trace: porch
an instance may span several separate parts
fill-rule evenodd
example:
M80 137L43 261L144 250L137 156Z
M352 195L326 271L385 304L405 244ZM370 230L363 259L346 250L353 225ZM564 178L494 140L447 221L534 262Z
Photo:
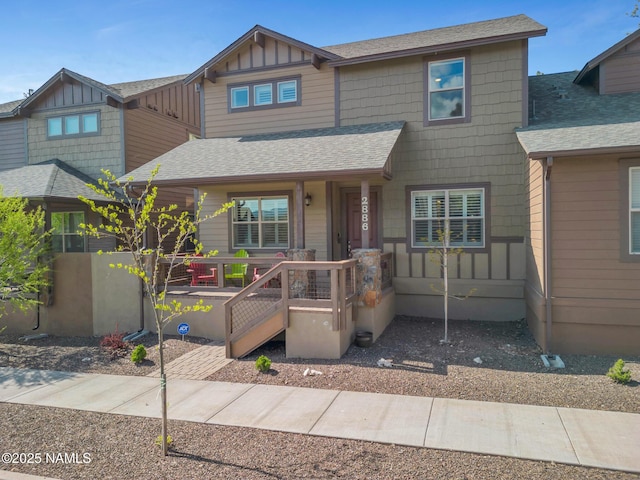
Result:
M234 257L189 257L184 260L199 262L222 273L232 264L249 263L247 275L252 277L254 269L262 267L267 270L244 288L229 285L221 281L219 285L191 285L191 276L184 273L173 276L166 293L186 305L194 304L201 299L213 309L208 313L189 313L180 318L191 325L191 334L225 341L227 358L242 357L278 335L284 336L287 356L305 358L340 358L354 340L356 331L370 331L375 341L395 315L395 297L391 283L392 273L392 253L381 254L379 250L355 250L353 259L338 261L299 261L273 257L238 258ZM146 325L151 323L151 313L147 311ZM218 281L225 276L218 274Z

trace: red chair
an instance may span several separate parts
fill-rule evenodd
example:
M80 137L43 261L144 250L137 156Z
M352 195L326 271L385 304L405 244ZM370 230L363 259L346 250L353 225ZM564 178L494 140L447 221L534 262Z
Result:
M260 270L265 271L270 268L260 267L254 268L252 283L256 281L265 273ZM271 282L273 287L278 288L280 287L279 279L275 278L270 282L266 283L263 288L267 288ZM281 258L286 258L286 255L282 252L278 252L274 257Z
M211 275L207 271L207 265L200 263L191 263L189 269L186 271L191 274L191 286L206 285L212 284L213 285L217 285L217 279L216 268L211 268Z

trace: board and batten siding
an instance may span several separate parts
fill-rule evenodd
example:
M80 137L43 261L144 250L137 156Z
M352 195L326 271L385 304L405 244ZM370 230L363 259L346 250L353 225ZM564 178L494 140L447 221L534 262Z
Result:
M330 127L335 126L334 79L334 70L323 63L319 71L310 65L306 64L292 67L271 69L248 73L218 77L215 84L205 80L203 84L206 138L235 136L249 134L268 133L315 128ZM297 75L301 75L301 105L261 109L242 112L228 112L228 102L227 85L260 80L273 80Z
M327 227L325 182L304 182L304 192L312 196L312 205L304 207L305 223L305 249L316 249L316 260L327 260ZM259 194L268 196L270 191L278 192L291 191L293 208L290 214L290 222L291 228L295 228L295 183L289 182L258 184L234 184L222 186L201 186L198 190L200 194L206 193L204 211L215 211L228 201L228 192L240 193L245 192L250 196L259 192ZM229 217L232 213L226 213L205 222L200 225L198 236L204 247L204 251L218 250L220 255L232 255L229 234ZM252 256L263 255L260 251L251 252ZM263 256L272 256L276 253L271 250ZM295 230L292 236L295 240ZM294 244L289 247L294 249Z
M26 119L12 120L0 121L0 170L7 170L24 166L27 162L26 143L25 133L26 129Z
M605 60L600 66L600 90L601 94L612 94L634 92L640 91L640 77L637 72L640 71L640 40L636 40L628 45Z
M28 137L29 163L34 164L56 158L61 160L82 172L94 178L102 177L101 169L108 169L117 176L124 175L124 164L122 156L121 110L104 105L92 105L73 108L67 108L34 112L28 123ZM52 116L96 111L100 110L100 134L93 136L83 136L47 140L47 118Z

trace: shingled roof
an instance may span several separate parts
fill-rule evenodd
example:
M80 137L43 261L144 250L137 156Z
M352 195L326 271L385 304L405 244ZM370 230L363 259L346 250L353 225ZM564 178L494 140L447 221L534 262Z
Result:
M145 183L156 166L161 165L154 183L193 186L222 182L227 183L253 181L264 181L269 179L290 180L300 180L357 174L374 174L390 177L388 161L394 146L404 126L404 122L388 122L384 123L316 129L228 138L215 138L190 141L179 146L124 176L120 181L130 180L134 183Z
M515 16L417 32L325 47L322 49L340 56L341 60L328 61L330 65L338 65L368 61L383 57L423 54L462 48L467 48L473 46L545 35L547 30L544 26L525 15L521 14Z
M59 159L53 159L38 164L34 164L10 170L0 172L0 185L5 196L45 199L71 199L76 200L80 195L96 201L106 200L88 187L87 183L96 184L95 180L75 169Z
M594 150L632 151L640 149L640 93L633 93L601 95L592 86L577 85L574 81L578 71L557 74L533 76L529 78L529 110L531 117L527 128L517 130L517 136L523 148L530 158L540 158L551 156L573 155Z

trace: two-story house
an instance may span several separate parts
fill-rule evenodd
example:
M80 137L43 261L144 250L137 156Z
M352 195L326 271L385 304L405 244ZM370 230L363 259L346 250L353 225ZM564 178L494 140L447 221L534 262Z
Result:
M32 204L45 208L47 225L52 228L53 272L53 289L57 299L65 298L65 302L55 302L42 312L42 323L57 334L94 334L91 320L95 313L92 283L92 264L90 252L113 249L116 240L109 238L96 239L78 234L79 223L86 222L96 224L99 220L77 196L82 195L97 201L105 200L87 187L87 183L95 183L104 168L120 177L148 161L201 134L200 98L198 92L183 83L184 75L108 85L63 68L23 100L0 105L0 182L4 195L27 197ZM163 189L161 201L167 204L172 203L188 210L193 208L193 188Z
M183 80L203 94L203 139L180 146L132 172L135 182L145 182L154 165L161 164L157 185L190 186L207 193L207 205L212 211L223 202L235 200L235 210L204 225L199 233L204 246L229 254L244 248L252 255L269 255L292 248L314 250L316 260L346 259L354 248L376 248L393 253L397 314L442 317L442 297L430 287L441 281L441 267L429 254L439 244L438 231L450 224L451 244L465 251L450 261L449 274L452 292L476 291L468 300L452 304L451 318L510 320L525 318L525 240L526 222L524 173L526 159L514 131L528 123L528 39L546 34L546 28L525 15L320 48L257 25Z

